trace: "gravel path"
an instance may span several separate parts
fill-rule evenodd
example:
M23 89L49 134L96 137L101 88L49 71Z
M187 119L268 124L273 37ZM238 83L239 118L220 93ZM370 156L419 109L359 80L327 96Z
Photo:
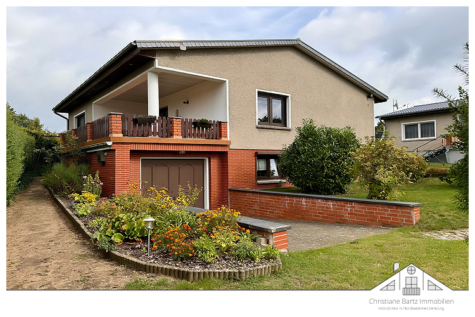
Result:
M292 229L288 231L289 251L299 251L327 247L355 240L356 239L374 235L383 234L393 230L392 228L375 227L371 226L335 224L329 223L307 222L279 219L263 219L270 221L290 225Z
M82 237L55 203L50 195L37 178L23 193L17 196L17 201L7 208L7 290L28 289L122 289L125 284L139 277L146 278L146 273L131 270L105 258L86 240Z

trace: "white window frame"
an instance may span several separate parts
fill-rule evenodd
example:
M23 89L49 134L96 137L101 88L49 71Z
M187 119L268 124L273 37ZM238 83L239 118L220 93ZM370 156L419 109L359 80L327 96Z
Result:
M74 127L75 129L79 127L77 127L77 122L76 118L81 115L82 115L83 113L86 118L85 114L85 110L82 111L75 115L73 120L74 122ZM86 121L85 119L85 123L87 123Z
M261 89L256 89L256 127L261 128L263 126L259 126L258 107L258 98L259 92L277 95L284 96L286 97L286 123L285 127L282 127L269 125L269 127L266 126L265 128L274 129L291 129L291 95L286 93L271 91L269 91Z
M436 120L425 120L427 121L409 122L401 123L402 142L403 141L408 141L427 140L436 139L437 137ZM421 123L428 123L433 121L434 125L434 130L435 134L434 137L429 137L421 138ZM419 125L418 126L418 138L412 138L406 139L405 136L405 126L408 125L413 125L415 124Z

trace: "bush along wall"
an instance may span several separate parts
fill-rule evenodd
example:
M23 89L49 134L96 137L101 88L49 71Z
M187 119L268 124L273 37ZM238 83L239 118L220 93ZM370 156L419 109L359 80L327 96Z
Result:
M13 118L14 114L7 109L7 136L6 134L7 152L6 162L7 168L7 191L6 196L8 205L16 193L20 178L25 169L25 163L28 158L27 153L33 152L35 142L33 137L28 135L22 128L15 123Z
M53 164L59 160L59 140L54 133L44 129L38 118L31 119L23 114L17 114L11 106L7 103L7 204L9 204L17 193L21 192L35 177L40 175L50 169Z
M279 160L279 168L283 176L288 177L289 182L302 189L303 192L312 194L331 195L345 193L347 185L352 181L351 169L353 164L350 154L358 148L359 142L351 128L347 127L341 129L322 126L316 127L312 119L304 120L302 127L297 127L297 135L293 143L284 149Z

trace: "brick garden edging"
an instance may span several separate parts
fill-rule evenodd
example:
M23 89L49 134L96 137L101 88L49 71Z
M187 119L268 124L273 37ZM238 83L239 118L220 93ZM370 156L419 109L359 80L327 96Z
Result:
M141 261L135 258L113 251L106 252L105 250L100 250L103 255L120 264L150 273L166 275L191 282L209 277L210 278L220 279L241 280L250 277L255 277L263 275L268 275L283 268L279 256L273 263L252 268L229 270L196 270L184 268L179 268L165 265L153 264ZM54 195L51 189L45 186L52 197L61 209L86 239L92 243L92 235L74 213L59 200Z
M412 226L419 220L421 203L376 200L295 193L288 193L272 191L240 189L229 189L230 208L240 211L242 215L253 217L287 219L303 221L355 224L378 226Z

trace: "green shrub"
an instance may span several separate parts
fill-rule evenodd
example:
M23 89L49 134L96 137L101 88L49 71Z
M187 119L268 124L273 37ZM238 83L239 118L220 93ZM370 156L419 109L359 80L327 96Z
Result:
M238 236L237 232L232 231L228 228L227 227L223 228L217 228L217 227L212 230L213 236L212 236L216 249L217 249L222 253L227 253L236 242L237 239L238 241Z
M247 258L251 258L255 260L260 258L264 254L257 250L261 248L252 242L246 239L242 240L242 238L238 243L233 246L231 250L231 253L236 260L243 260Z
M426 171L425 177L436 177L447 176L448 172L449 172L449 168L443 168L429 167Z
M84 164L67 163L63 161L62 162L54 164L50 172L46 173L43 177L43 184L51 188L56 195L61 196L66 196L70 194L77 193L81 193L84 187L83 184L84 182L83 175L87 175L89 173L89 169L88 165Z
M301 189L306 193L329 195L337 194L346 192L346 186L352 181L351 172L351 168L353 164L350 153L357 149L359 142L354 133L350 127L346 127L342 129L322 126L315 127L313 120L303 120L303 127L297 127L297 135L292 144L285 148L280 156L278 165L281 172L284 177L288 177L290 182Z
M264 254L265 258L270 260L275 259L280 255L280 252L275 246L267 245L264 250Z
M216 259L218 256L218 254L214 244L213 240L206 235L204 235L199 239L195 241L194 246L196 253L197 256L202 260L209 263L213 263Z
M10 202L14 194L21 192L34 178L46 172L51 166L55 162L59 161L59 139L55 138L55 134L44 129L38 118L30 119L24 114L17 114L13 108L7 103L7 199L7 203ZM19 170L22 170L19 177L16 176ZM11 143L15 143L14 147Z
M394 144L394 138L389 137L389 132L385 131L383 137L377 140L373 137L365 137L366 143L360 146L352 155L355 162L354 169L356 175L360 175L359 181L367 189L368 193L367 198L371 199L390 200L396 198L399 193L395 190L400 184L409 183L411 179L416 180L424 175L421 171L427 170L427 162L420 156L407 152L405 147L399 148Z
M33 155L34 145L34 138L30 136L20 127L14 122L13 118L14 114L7 109L7 125L6 129L7 135L6 134L7 152L6 160L7 176L7 188L6 195L7 203L10 202L13 197L16 193L19 186L19 180L25 168L26 161Z

